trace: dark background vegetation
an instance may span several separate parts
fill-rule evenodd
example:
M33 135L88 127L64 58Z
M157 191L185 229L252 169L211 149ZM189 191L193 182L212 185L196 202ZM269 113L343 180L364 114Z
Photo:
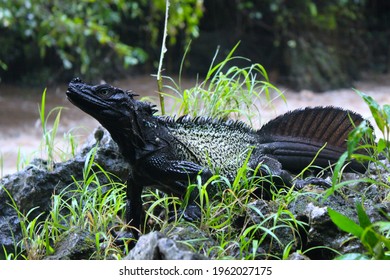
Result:
M386 0L229 0L171 0L168 46L165 63L165 74L178 73L178 69L185 50L191 40L190 51L185 64L185 73L190 74L206 72L218 46L222 55L232 49L237 42L241 41L236 55L241 55L264 65L275 82L280 82L296 89L308 89L322 91L334 88L348 87L365 72L387 73L390 66L390 1ZM2 83L13 83L21 85L68 82L70 78L79 75L89 80L116 79L132 74L150 74L156 72L161 45L165 5L165 0L138 0L134 1L116 0L95 1L79 0L39 0L17 1L0 0L0 78Z

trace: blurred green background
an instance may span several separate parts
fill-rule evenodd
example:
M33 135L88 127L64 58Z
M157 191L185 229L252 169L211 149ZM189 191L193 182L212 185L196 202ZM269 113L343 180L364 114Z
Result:
M274 81L283 83L294 89L308 89L320 91L343 87L350 87L353 80L357 80L363 72L386 73L390 69L390 1L386 0L250 0L171 0L168 34L168 51L164 62L165 73L177 73L185 50L191 41L190 51L185 61L185 73L205 73L218 46L221 53L227 53L237 42L241 42L236 54L249 58L265 67ZM21 85L53 84L68 82L70 78L78 75L88 80L113 80L130 75L155 73L160 53L166 0L138 0L134 1L116 0L95 1L91 0L36 0L18 1L0 0L0 82Z

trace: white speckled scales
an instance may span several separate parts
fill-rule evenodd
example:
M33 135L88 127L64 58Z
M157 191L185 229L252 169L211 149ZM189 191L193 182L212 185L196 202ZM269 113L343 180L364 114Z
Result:
M176 149L183 160L190 160L202 166L209 167L212 171L224 176L230 177L235 176L236 172L243 164L249 153L258 143L258 137L255 132L243 123L230 120L226 121L217 120L206 118L199 118L191 119L188 117L184 117L172 122L168 121L167 125L170 132L176 139L178 143L170 143L177 146Z

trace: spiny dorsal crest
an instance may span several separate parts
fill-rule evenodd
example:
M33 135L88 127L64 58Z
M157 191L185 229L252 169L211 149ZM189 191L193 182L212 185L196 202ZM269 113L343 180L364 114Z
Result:
M330 107L321 107L307 108L291 111L270 121L257 132L265 138L262 139L280 137L290 137L298 139L309 139L312 141L326 142L331 145L339 147L345 147L348 134L354 127L359 125L364 120L361 115L350 111L339 108L328 106Z
M227 120L220 118L214 118L206 116L200 116L192 117L188 115L184 115L177 118L169 116L163 116L161 117L163 121L169 124L178 124L197 125L201 125L222 126L234 129L238 129L243 131L248 132L252 131L252 128L250 126L243 122L238 120L228 119Z

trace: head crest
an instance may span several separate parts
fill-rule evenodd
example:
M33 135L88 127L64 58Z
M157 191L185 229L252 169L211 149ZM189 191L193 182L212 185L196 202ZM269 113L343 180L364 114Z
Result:
M140 96L133 91L131 90L125 90L127 91L123 91L133 99L135 97Z

